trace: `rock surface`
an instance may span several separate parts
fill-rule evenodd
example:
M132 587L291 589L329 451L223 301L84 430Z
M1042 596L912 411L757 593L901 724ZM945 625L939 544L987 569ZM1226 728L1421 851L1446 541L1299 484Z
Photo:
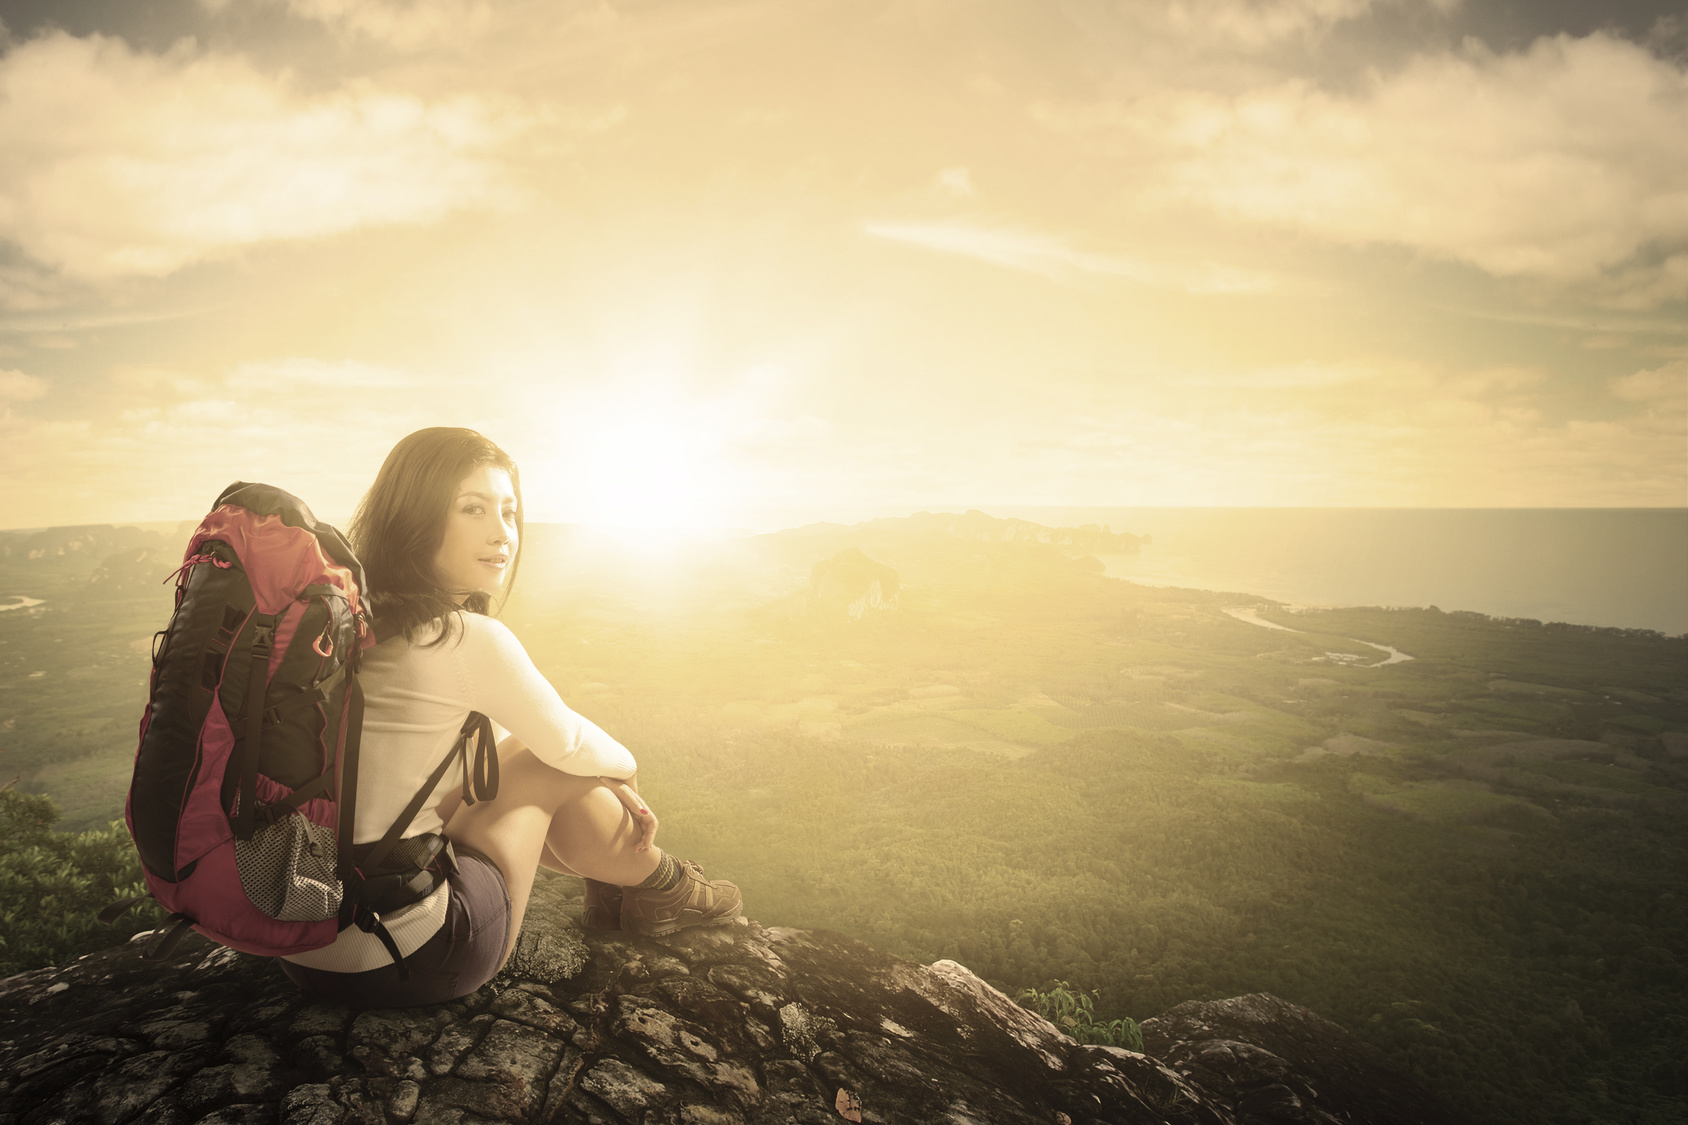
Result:
M1458 1119L1453 1110L1389 1065L1383 1054L1317 1014L1263 992L1214 1002L1187 1002L1142 1025L1145 1048L1210 1096L1233 1107L1239 1122L1289 1121L1336 1125L1430 1125Z
M952 961L917 966L836 934L738 924L647 941L585 933L577 927L578 881L541 878L516 955L501 977L463 1000L428 1008L360 1011L307 999L268 962L191 938L166 962L143 962L137 944L0 981L0 1125L71 1123L179 1125L543 1122L757 1125L764 1123L1110 1123L1432 1125L1460 1118L1329 1021L1266 995L1182 1006L1143 1026L1153 1056L1077 1044Z

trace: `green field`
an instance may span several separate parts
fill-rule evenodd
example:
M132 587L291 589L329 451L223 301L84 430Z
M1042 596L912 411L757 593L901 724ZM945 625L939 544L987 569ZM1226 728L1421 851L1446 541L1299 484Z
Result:
M839 929L916 960L954 957L1010 991L1062 979L1095 993L1097 1016L1147 1018L1179 1002L1264 990L1324 1012L1490 1122L1679 1122L1688 1114L1688 639L1422 610L1353 609L1295 613L1242 594L1146 588L1110 579L1052 546L967 539L910 520L721 543L666 560L628 560L569 528L535 527L506 618L565 699L632 747L667 846L743 886L749 914L765 923ZM0 592L45 603L0 614L0 768L61 805L67 830L102 824L119 813L148 666L146 640L169 614L166 586L92 584L93 558L21 559L0 559ZM810 593L811 568L849 547L897 570L896 608L861 612ZM1226 610L1252 608L1290 632L1240 620ZM1364 641L1412 655L1394 664Z

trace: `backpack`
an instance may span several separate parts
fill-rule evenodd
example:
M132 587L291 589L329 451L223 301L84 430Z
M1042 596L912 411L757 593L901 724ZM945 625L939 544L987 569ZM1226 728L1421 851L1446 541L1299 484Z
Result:
M175 608L167 628L155 636L149 701L143 716L125 816L151 895L176 924L147 956L165 958L190 927L222 945L254 954L280 956L322 948L351 924L379 937L407 980L408 970L380 916L431 894L457 868L449 841L436 832L405 839L403 833L454 762L463 762L465 805L496 796L499 766L489 720L471 712L450 752L378 843L352 847L363 702L357 671L363 649L373 644L363 567L340 532L316 519L301 500L272 486L237 482L225 489L191 538L176 580ZM99 917L110 922L143 896L110 905ZM477 742L473 771L467 762L470 736Z

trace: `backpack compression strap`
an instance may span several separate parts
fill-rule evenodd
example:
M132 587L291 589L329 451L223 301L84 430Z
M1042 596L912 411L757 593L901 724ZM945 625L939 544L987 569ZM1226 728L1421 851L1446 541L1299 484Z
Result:
M256 781L268 683L268 667L280 614L254 615L254 629L251 651L250 675L244 702L246 729L240 752L239 788L238 807L232 826L236 839L246 841L251 839L257 824Z

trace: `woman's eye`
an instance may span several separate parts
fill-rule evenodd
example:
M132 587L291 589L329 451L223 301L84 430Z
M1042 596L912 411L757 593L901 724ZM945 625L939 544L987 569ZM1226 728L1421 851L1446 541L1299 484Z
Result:
M468 505L463 510L464 514L471 515L479 515L484 514L484 509L478 505Z

